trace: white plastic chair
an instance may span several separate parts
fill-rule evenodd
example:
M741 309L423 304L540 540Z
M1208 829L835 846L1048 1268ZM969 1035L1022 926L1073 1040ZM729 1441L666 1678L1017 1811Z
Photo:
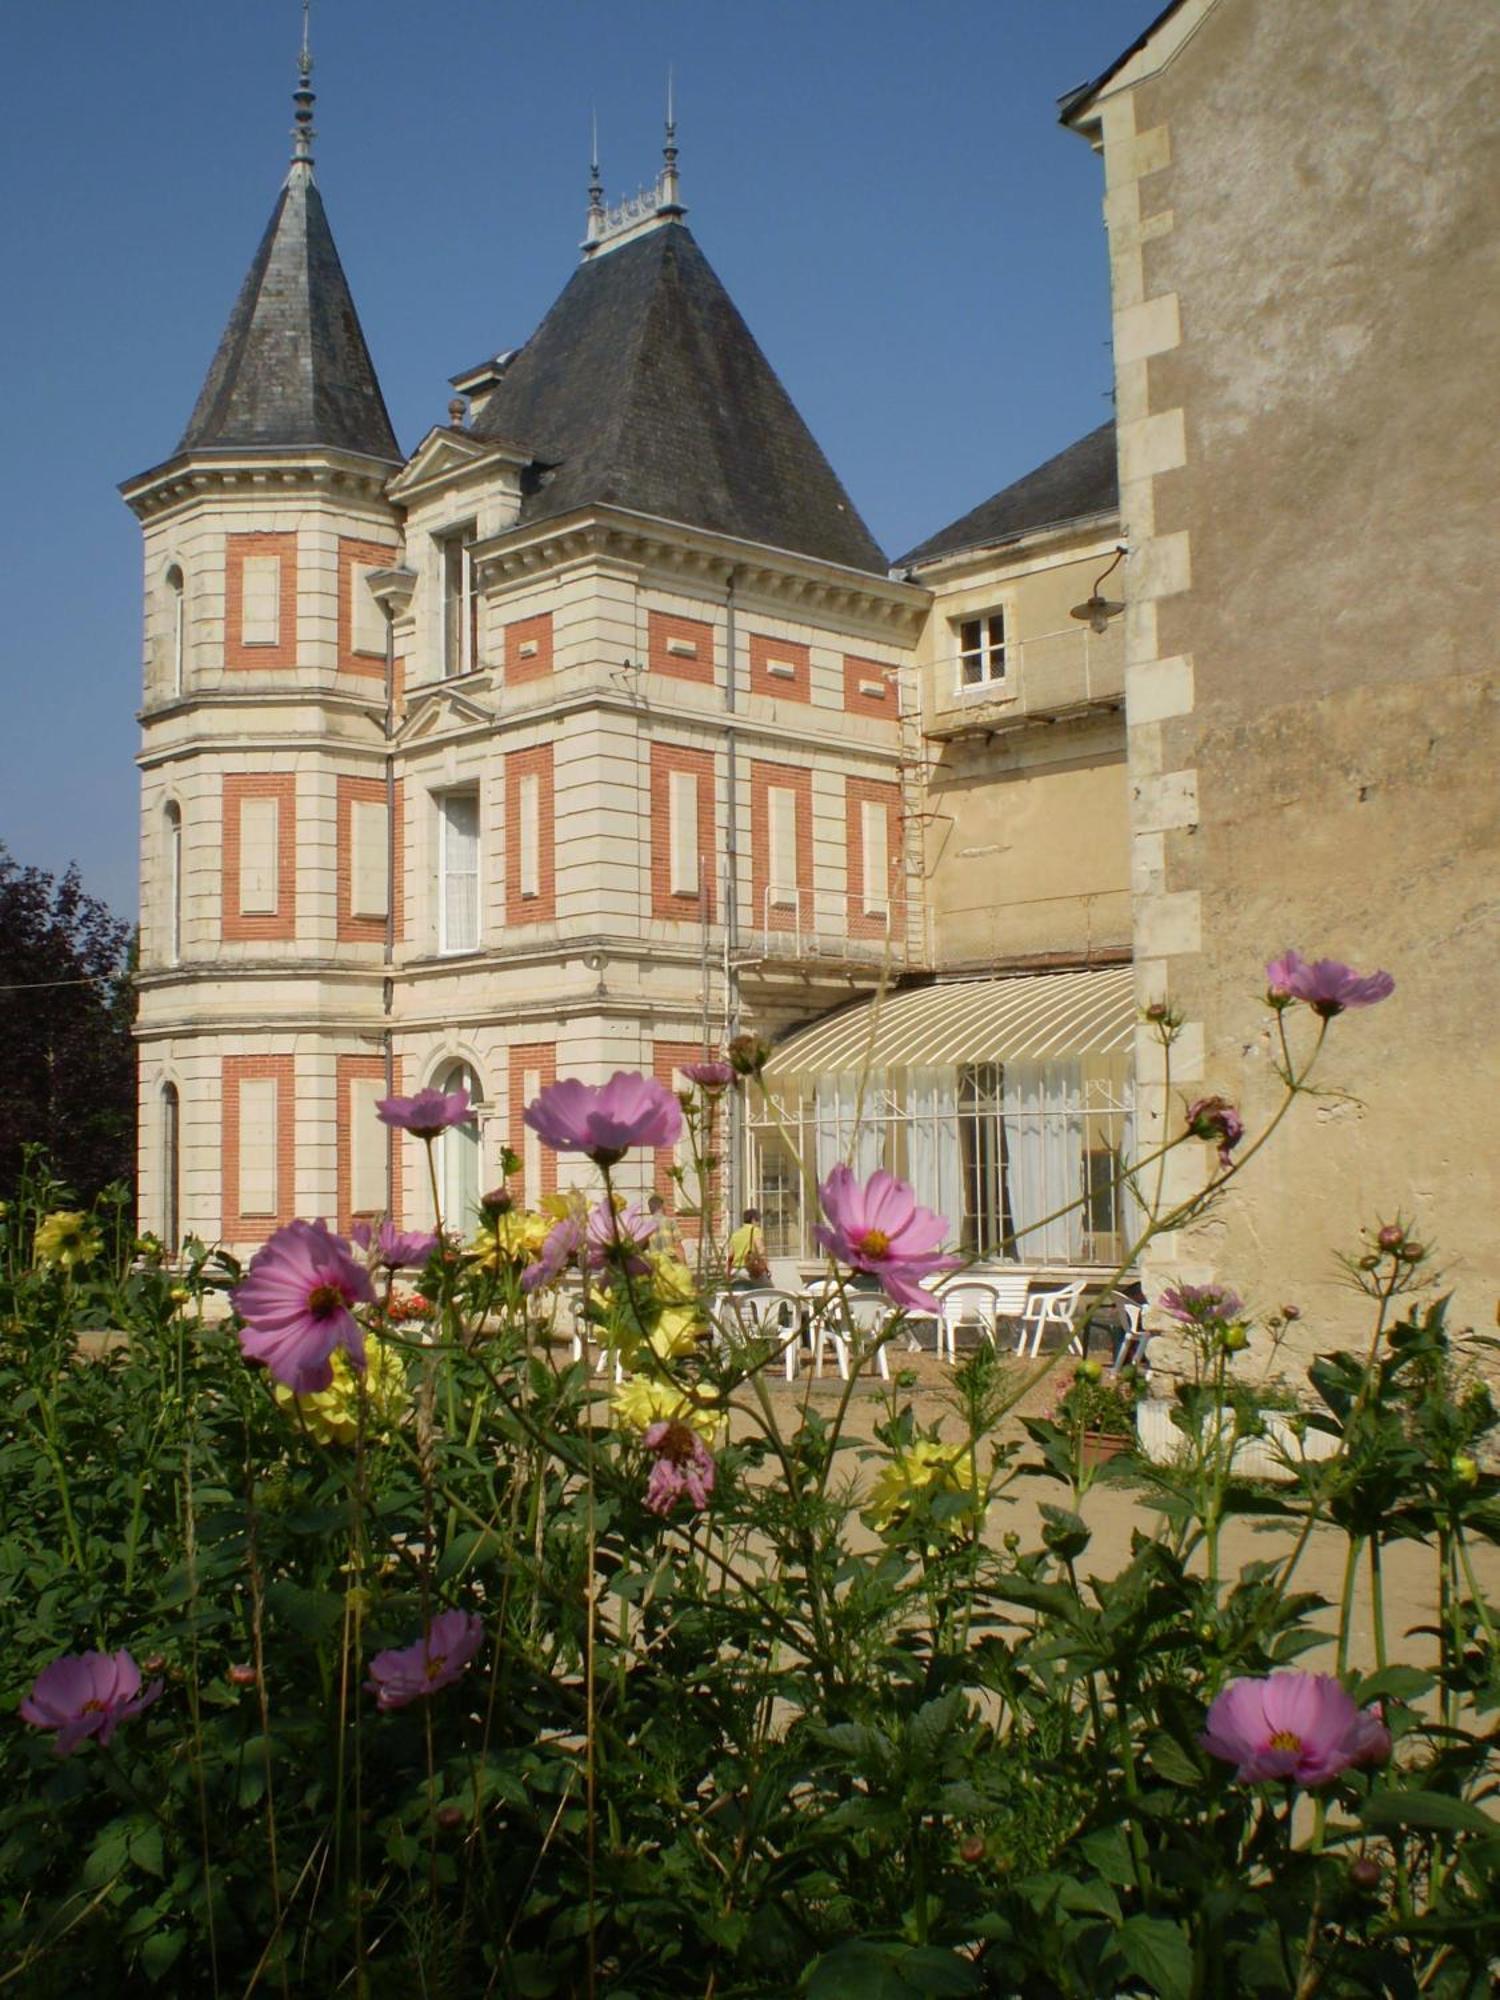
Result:
M801 1294L773 1286L720 1293L715 1299L712 1307L715 1324L721 1326L726 1317L733 1317L747 1334L779 1340L783 1347L786 1380L791 1381L796 1373L806 1303Z
M1143 1303L1117 1290L1112 1296L1110 1303L1120 1313L1121 1329L1112 1364L1114 1369L1138 1363L1145 1365L1149 1335L1144 1326L1145 1307Z
M991 1283L970 1279L962 1279L946 1284L938 1294L938 1355L956 1363L956 1335L961 1326L976 1325L983 1336L993 1343L996 1338L996 1291Z
M1032 1291L1020 1320L1016 1352L1020 1356L1026 1354L1028 1341L1030 1359L1038 1357L1046 1328L1056 1326L1067 1332L1069 1348L1079 1345L1074 1330L1074 1322L1086 1281L1078 1280L1063 1286Z

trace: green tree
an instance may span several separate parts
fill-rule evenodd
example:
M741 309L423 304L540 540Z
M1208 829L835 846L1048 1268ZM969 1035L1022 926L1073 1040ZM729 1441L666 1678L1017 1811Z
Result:
M0 843L0 1099L0 1196L13 1193L27 1143L44 1147L55 1169L81 1201L89 1201L110 1181L134 1178L134 1062L132 1042L134 936L131 928L85 891L74 864L59 879L36 867L20 865Z

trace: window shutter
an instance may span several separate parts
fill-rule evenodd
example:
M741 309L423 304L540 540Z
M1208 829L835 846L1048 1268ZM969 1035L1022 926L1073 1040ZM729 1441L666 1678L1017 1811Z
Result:
M775 907L796 907L798 898L796 826L796 793L788 787L771 787L768 791L770 902Z
M387 1133L376 1114L375 1105L385 1094L383 1082L377 1078L354 1077L350 1082L348 1112L350 1120L350 1208L355 1215L378 1214L387 1208L386 1193Z
M864 913L868 916L887 917L889 909L889 857L887 809L883 803L866 800L861 803L861 835Z
M279 868L279 801L275 798L246 797L240 800L239 914L244 915L274 915L278 910Z
M277 646L280 642L281 559L274 556L247 556L242 559L241 598L241 644Z
M520 895L525 899L540 896L541 782L538 773L529 772L520 776L518 801L519 843L518 871Z
M384 657L386 649L386 622L384 613L368 588L368 578L376 572L376 564L353 563L350 570L350 586L352 597L352 649L357 653Z
M383 801L356 799L351 802L350 821L350 913L352 917L384 919L388 913L389 895L389 821L387 807Z
M239 1209L242 1216L275 1216L278 1211L277 1160L278 1086L276 1078L241 1077L239 1081L239 1143L238 1147Z
M669 888L672 895L697 896L699 892L698 780L695 773L673 771L669 776Z
M440 947L446 951L473 950L479 943L479 897L478 864L479 836L478 798L476 793L452 793L441 802L442 890Z

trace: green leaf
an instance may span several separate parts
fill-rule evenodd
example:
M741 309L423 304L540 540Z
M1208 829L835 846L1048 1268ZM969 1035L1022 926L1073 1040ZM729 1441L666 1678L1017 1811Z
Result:
M1152 1734L1146 1746L1146 1754L1152 1770L1167 1783L1188 1787L1199 1787L1204 1781L1204 1769L1177 1740L1164 1732L1159 1731Z
M165 1875L161 1826L153 1822L130 1836L128 1847L130 1861L137 1867L158 1879Z
M806 1977L808 2000L925 2000L973 1994L981 1990L979 1973L971 1963L939 1948L869 1940L853 1940L835 1948L814 1963Z
M1127 1920L1116 1935L1115 1946L1131 1972L1143 1980L1161 2000L1189 2000L1193 1975L1193 1954L1187 1935L1180 1926L1167 1920L1137 1915Z
M100 1887L112 1881L127 1865L130 1828L115 1823L104 1829L89 1855L82 1872L84 1886L91 1889Z
M159 1981L177 1960L186 1943L186 1931L180 1930L157 1931L146 1942L141 1953L142 1968L153 1983Z
M1117 1886L1131 1886L1136 1880L1135 1866L1125 1831L1118 1825L1090 1832L1078 1845L1093 1869L1106 1881Z
M1442 1831L1473 1832L1494 1835L1500 1831L1500 1823L1467 1800L1448 1794L1428 1791L1385 1790L1372 1793L1359 1807L1359 1816L1368 1827L1411 1827Z
M1353 1691L1353 1698L1361 1707L1385 1697L1408 1703L1421 1698L1436 1685L1434 1674L1408 1666L1394 1665L1371 1674L1361 1681Z

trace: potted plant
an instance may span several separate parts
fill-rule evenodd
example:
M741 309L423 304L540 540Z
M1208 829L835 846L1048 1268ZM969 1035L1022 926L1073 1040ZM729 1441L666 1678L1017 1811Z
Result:
M1056 1403L1053 1419L1076 1439L1082 1464L1097 1465L1135 1448L1135 1410L1144 1391L1144 1377L1133 1367L1107 1372L1097 1360L1084 1359L1077 1364Z

